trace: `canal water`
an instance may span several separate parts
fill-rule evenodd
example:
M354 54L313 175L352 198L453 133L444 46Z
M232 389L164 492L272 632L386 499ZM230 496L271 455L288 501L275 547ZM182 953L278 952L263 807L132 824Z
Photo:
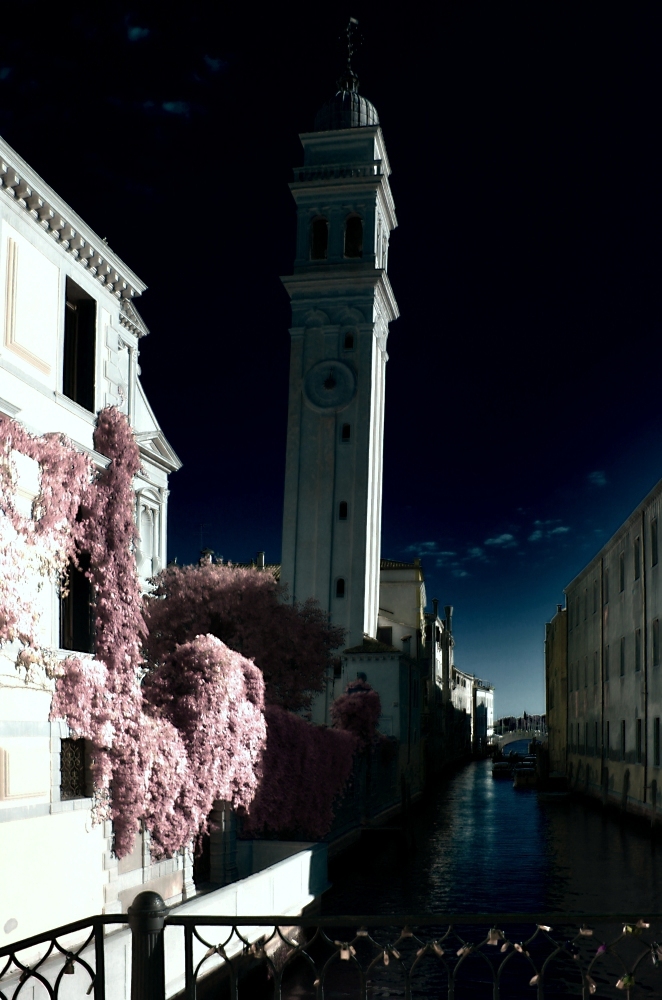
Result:
M330 864L331 887L321 899L324 916L522 913L662 913L662 843L651 838L649 832L580 799L546 797L531 789L514 790L511 779L492 779L490 759L469 763L427 791L425 800L413 810L405 833L397 828L365 831L357 844ZM412 970L411 995L419 1000L439 1000L448 996L449 970L455 962L455 1000L493 1000L495 976L500 1000L536 1000L534 974L557 946L541 932L531 943L502 955L504 949L481 946L460 962L462 943L483 941L487 928L462 924L461 918L442 940L444 958L426 957ZM319 970L328 959L323 975L326 1000L348 1000L360 994L356 961L366 970L369 998L406 998L403 965L411 968L420 944L445 934L444 928L422 926L411 941L397 942L402 962L382 960L400 930L373 927L370 939L355 938L356 959L338 962L316 937L309 948ZM556 942L565 942L563 953L545 966L544 997L582 997L582 971L590 968L600 997L614 998L626 995L614 985L625 969L616 957L607 954L597 962L599 940L613 941L623 929L609 921L596 923L600 938L577 937L578 923L565 921L560 917L551 921ZM283 1000L316 1000L314 973L302 958L283 977ZM649 956L638 966L636 990L629 997L662 997L662 967L654 967ZM512 941L528 941L535 927L529 922L503 928ZM240 996L272 998L273 983L265 983L262 991L254 984ZM330 940L347 938L347 926L327 927ZM634 935L626 947L642 947Z
M480 760L468 764L427 792L425 801L413 811L407 840L388 830L365 833L359 843L330 865L331 888L322 898L322 912L329 915L348 914L536 912L662 912L662 844L640 828L579 799L541 797L534 789L514 790L511 780L491 778L491 760Z

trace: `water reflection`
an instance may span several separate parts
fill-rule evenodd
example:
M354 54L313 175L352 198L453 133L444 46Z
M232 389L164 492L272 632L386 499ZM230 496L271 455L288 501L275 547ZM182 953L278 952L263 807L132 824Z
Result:
M514 790L510 781L492 779L490 761L472 762L429 795L426 804L416 813L408 843L394 832L377 831L366 833L359 844L330 866L333 886L323 898L323 913L487 912L564 910L569 911L662 910L662 850L643 830L639 830L577 800L541 800L534 790Z

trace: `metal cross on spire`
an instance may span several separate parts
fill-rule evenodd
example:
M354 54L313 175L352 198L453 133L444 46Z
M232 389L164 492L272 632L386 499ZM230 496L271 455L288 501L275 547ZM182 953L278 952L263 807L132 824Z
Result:
M358 34L358 21L355 17L350 17L345 31L347 52L347 61L346 68L339 81L338 81L340 89L344 91L357 91L359 82L358 77L352 68L351 62L353 54L357 51L360 41L360 37Z

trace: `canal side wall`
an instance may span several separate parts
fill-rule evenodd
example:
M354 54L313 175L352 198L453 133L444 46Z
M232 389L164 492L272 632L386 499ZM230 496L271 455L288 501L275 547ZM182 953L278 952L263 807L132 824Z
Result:
M622 813L645 819L652 825L662 829L662 818L659 792L652 796L650 788L645 789L645 777L643 765L633 765L619 761L609 761L606 767L602 768L599 758L588 759L577 753L570 753L568 761L568 780L570 790L574 793L587 796L603 805L617 810Z
M560 610L546 632L562 614L567 620L566 657L558 647L553 657L546 654L548 714L551 747L555 753L564 742L567 749L566 773L570 787L626 812L659 823L662 770L662 640L659 632L662 615L662 578L659 522L662 505L662 479L606 544L566 588L566 611ZM548 701L562 695L564 672L567 677L567 696L562 706Z

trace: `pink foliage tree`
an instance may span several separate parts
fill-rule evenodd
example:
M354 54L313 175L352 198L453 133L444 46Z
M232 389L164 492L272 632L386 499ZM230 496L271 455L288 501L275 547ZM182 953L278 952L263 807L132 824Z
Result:
M331 716L333 725L337 728L353 734L357 739L358 746L362 748L373 742L377 733L377 725L381 712L381 703L378 693L365 681L360 678L347 685L344 693L336 699L331 706Z
M314 725L278 706L267 706L265 713L267 728L267 740L262 763L263 775L255 798L248 812L244 811L244 831L249 834L272 833L307 836L313 839L322 838L330 830L334 813L334 803L341 794L351 772L357 741L353 733L337 731Z
M175 762L185 761L176 782L150 781L146 821L152 833L152 841L164 853L170 853L207 829L207 819L216 798L231 802L234 808L248 808L254 798L260 774L260 763L266 732L264 716L264 684L259 670L248 660L209 634L177 647L157 669L147 676L143 690L146 710L155 722L164 723L173 730L183 747ZM166 766L161 773L167 776L172 769ZM157 780L161 769L154 768ZM158 746L168 746L162 738Z
M309 707L315 693L322 690L331 652L343 642L344 630L330 624L327 616L315 602L309 601L301 605L284 604L282 590L270 572L227 565L209 564L201 566L170 566L156 577L154 594L147 598L145 615L149 633L145 646L147 661L157 664L174 646L191 640L199 633L214 634L230 647L255 661L264 676L267 703L296 711Z

